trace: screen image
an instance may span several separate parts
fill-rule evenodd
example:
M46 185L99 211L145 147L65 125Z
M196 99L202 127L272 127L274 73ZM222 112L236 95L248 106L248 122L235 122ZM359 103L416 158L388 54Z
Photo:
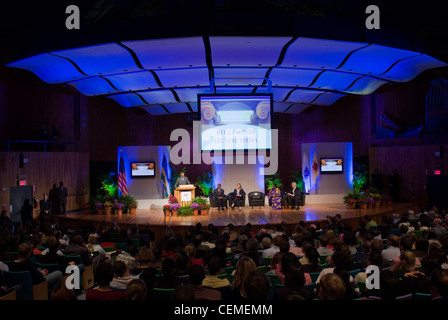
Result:
M240 150L271 149L272 107L272 94L248 95L237 94L229 95L205 95L199 94L198 99L199 111L201 115L201 150Z
M154 177L155 175L155 162L132 162L131 165L131 177Z
M342 173L343 171L343 159L341 158L321 158L320 161L320 169L321 173Z

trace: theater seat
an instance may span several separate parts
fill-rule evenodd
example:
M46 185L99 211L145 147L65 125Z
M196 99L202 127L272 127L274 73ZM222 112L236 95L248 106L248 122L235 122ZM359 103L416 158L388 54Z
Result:
M3 271L4 280L7 287L12 287L16 285L22 285L22 289L21 296L23 300L48 300L48 284L47 279L39 284L33 285L31 275L29 271Z
M238 203L240 207L244 207L245 205L246 195L242 196L241 199L240 198ZM228 198L227 196L230 206L233 203L234 193L232 192L233 193L229 193Z
M262 192L257 191L253 192L250 192L248 195L249 206L253 208L254 206L263 207L265 206L265 194Z

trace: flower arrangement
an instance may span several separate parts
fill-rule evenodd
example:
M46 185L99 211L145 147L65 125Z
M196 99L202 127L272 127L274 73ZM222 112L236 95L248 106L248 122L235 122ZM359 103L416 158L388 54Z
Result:
M373 194L373 199L376 201L381 201L382 200L382 196L379 194Z
M91 205L87 203L83 205L82 208L82 209L87 210L89 210L91 206L89 206Z
M181 204L175 203L174 203L170 205L170 210L176 211L174 210L179 210L181 206L179 205Z
M186 216L193 215L193 210L190 206L186 205L187 206L183 206L179 208L178 213L179 216Z
M199 206L199 210L201 211L205 210L209 210L210 209L210 205L208 204L202 204L200 205Z
M373 205L375 204L375 200L371 197L370 196L365 198L367 200L367 204Z
M351 205L352 205L357 203L357 200L353 199L347 199L346 202L346 204Z
M124 204L120 202L116 202L114 206L116 210L117 209L122 209L124 208Z
M104 202L103 206L104 204L104 207L113 207L113 203L109 201L105 201L107 202Z
M165 205L164 204L163 209L164 212L172 210L171 209L171 205L167 204L169 205Z
M136 209L137 208L137 204L135 203L130 203L128 207L130 209Z
M361 205L362 204L368 204L368 202L367 198L362 198L357 200L357 204Z
M178 203L178 199L172 195L170 195L168 200L169 204L171 204Z
M103 203L102 202L98 202L94 204L94 209L103 209L104 207Z
M199 209L200 205L197 203L191 203L190 208L194 210Z

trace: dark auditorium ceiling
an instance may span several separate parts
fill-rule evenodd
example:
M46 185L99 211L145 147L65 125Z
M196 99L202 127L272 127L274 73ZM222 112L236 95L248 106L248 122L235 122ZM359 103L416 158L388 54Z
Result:
M448 66L448 48L435 42L448 30L440 6L414 8L399 2L382 6L381 1L375 3L381 8L381 30L367 30L364 25L366 1L271 1L267 0L163 1L50 1L21 10L20 18L7 15L0 25L5 30L15 30L6 34L8 46L0 54L2 65L29 70L48 83L69 86L87 96L104 96L114 100L124 107L139 107L154 115L197 111L197 93L258 93L273 92L274 112L299 113L312 105L327 106L347 95L368 95L384 85L410 81L426 70ZM78 4L81 14L81 30L67 30L65 26L65 8L70 4ZM9 13L19 9L16 4L10 4Z

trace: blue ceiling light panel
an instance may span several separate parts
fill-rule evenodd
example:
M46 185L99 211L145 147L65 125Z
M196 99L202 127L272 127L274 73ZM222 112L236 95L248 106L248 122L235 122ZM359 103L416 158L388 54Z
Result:
M265 80L265 78L268 68L256 68L258 67L250 68L242 68L238 67L232 68L218 67L214 67L214 81L215 85L219 86L228 85L237 85L235 86L245 85L249 86L262 85Z
M158 77L162 85L169 88L183 87L206 86L210 84L208 69L204 67L200 68L194 68L172 69L167 70L163 69L154 71Z
M125 107L136 107L144 105L146 105L146 102L142 100L138 94L134 93L122 93L124 94L119 94L108 96L108 98L110 98L114 100L122 106Z
M282 48L293 38L289 37L210 37L210 42L212 57L212 62L214 66L247 67L269 67L274 66L277 64Z
M178 102L175 98L173 94L170 90L155 90L151 91L146 91L138 92L148 104L163 104L174 103Z
M7 67L20 68L32 72L44 81L51 84L66 84L87 96L106 96L124 107L142 107L151 115L197 112L197 95L203 93L273 93L274 112L299 113L311 105L328 106L347 95L369 95L385 84L410 81L425 70L444 67L448 64L422 53L369 43L298 37L244 37L210 36L124 41L44 53L8 64Z
M407 59L402 60L398 62L389 70L381 75L383 79L396 79L396 81L409 81L416 77L417 75L426 70L436 68L447 66L447 64L439 60L424 54L421 54Z
M180 100L181 101L192 103L197 102L197 95L200 94L210 94L211 92L210 87L202 87L198 88L178 88L174 89Z
M135 91L155 89L160 88L152 73L149 71L141 71L137 72L133 72L117 74L102 77L108 80L120 91Z
M285 98L285 102L298 102L311 104L318 96L324 93L324 91L313 90L301 89L296 89L288 96L290 97Z
M308 87L313 81L316 77L322 70L311 69L313 70L302 69L288 68L276 67L272 69L269 77L272 82L272 86L293 87Z
M166 115L170 113L161 105L148 105L146 106L141 106L140 108L144 109L147 112L152 115Z
M253 92L254 88L255 87L250 87L232 86L217 86L216 89L216 93L249 93Z
M386 47L379 45L370 45L353 53L342 66L337 69L341 71L352 72L361 74L378 76L379 77L398 61L419 55L419 53L405 50ZM397 81L397 79L391 79L389 80Z
M92 77L67 83L71 86L75 88L84 95L89 96L102 95L116 93L117 91L111 85L108 81L100 77Z
M256 91L256 93L272 93L273 95L273 100L276 101L283 101L288 94L293 90L292 88L272 87L271 87L270 91L268 87L262 86L264 87L258 87Z
M291 67L318 69L336 69L352 51L357 50L367 45L368 44L362 43L341 41L309 38L304 38L300 37L293 42L288 48L281 64L282 67Z
M51 53L68 59L77 65L82 71L88 75L103 75L127 72L134 72L141 69L136 64L132 56L128 50L116 43L112 43L108 44L105 44L80 48L71 49L54 52Z
M62 83L87 77L69 61L63 58L58 57L48 53L41 54L21 60L5 65L11 67L24 69L32 72L41 79L46 82L51 84Z
M313 104L317 105L326 106L332 105L334 103L339 99L347 95L344 94L331 92L326 92L324 93L319 95L313 102Z
M205 49L202 37L188 37L184 38L162 39L149 40L127 41L121 43L131 49L137 55L140 62L145 69L155 70L158 69L168 69L192 67L203 67L207 66L206 60Z

